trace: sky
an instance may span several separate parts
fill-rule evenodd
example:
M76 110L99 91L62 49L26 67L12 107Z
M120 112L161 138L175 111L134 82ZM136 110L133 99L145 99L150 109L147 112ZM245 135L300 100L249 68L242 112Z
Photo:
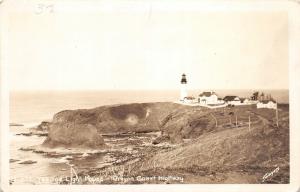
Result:
M166 9L161 9L159 5L130 5L123 6L107 3L97 6L89 6L81 8L56 4L28 5L17 9L8 14L7 59L9 70L9 86L11 90L73 90L140 89L175 89L179 87L182 72L187 75L189 89L288 89L288 16L286 12L272 11L206 11L194 9L191 10L181 6L171 6Z

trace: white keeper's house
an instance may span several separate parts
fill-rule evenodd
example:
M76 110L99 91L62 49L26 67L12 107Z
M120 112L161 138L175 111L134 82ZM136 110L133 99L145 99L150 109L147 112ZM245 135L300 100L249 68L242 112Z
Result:
M225 102L222 99L218 98L217 94L215 92L211 91L207 92L203 92L200 94L199 95L198 99L198 103L202 105L213 105L222 104Z

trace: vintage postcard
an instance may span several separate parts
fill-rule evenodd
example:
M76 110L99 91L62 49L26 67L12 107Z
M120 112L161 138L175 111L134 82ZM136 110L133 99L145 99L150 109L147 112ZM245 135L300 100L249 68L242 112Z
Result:
M300 1L189 1L115 0L84 1L78 0L29 0L25 1L1 0L1 5L1 177L1 190L6 191L133 191L266 191L295 192L300 190L299 175L299 103L300 42Z

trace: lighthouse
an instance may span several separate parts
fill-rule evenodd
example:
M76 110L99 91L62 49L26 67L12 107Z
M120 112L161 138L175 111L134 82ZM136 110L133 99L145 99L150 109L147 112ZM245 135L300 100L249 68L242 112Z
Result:
M183 72L181 80L181 82L180 98L180 101L184 101L184 98L187 97L188 93L187 95L187 81L186 76Z

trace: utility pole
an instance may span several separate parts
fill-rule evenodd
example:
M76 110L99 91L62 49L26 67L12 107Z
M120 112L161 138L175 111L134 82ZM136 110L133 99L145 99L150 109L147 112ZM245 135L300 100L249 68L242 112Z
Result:
M237 114L237 110L235 108L235 115L236 119L235 117L236 123L235 121L236 129L238 127Z
M248 129L249 127L249 133L251 129L251 119L249 114L249 125Z
M276 121L277 129L279 126L278 113L278 108L276 104Z

